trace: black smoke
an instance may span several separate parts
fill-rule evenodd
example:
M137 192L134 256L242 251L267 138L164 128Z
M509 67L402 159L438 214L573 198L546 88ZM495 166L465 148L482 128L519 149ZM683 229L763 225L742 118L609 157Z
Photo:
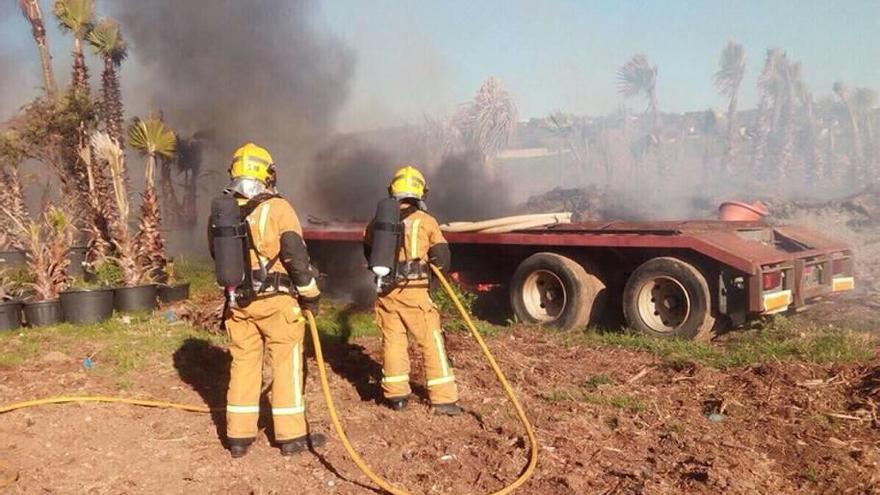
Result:
M208 130L214 138L205 148L206 169L218 172L216 182L221 182L231 153L244 142L252 141L267 147L273 154L279 168L279 182L283 191L296 195L302 192L297 186L307 171L311 157L333 131L335 117L346 100L354 68L354 57L350 49L314 22L315 3L307 0L122 0L107 5L121 21L140 67L137 74L147 95L125 95L148 101L153 107L162 111L168 122L185 134Z

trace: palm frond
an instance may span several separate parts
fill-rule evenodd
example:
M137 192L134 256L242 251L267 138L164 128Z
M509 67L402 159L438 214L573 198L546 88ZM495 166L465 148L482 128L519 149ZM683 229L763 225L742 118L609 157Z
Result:
M619 68L617 74L618 92L626 98L630 98L639 94L648 94L653 92L655 87L658 71L657 66L652 66L644 54L637 54Z
M94 151L94 155L101 161L107 163L112 181L116 205L116 209L122 222L126 222L129 215L129 207L127 189L125 183L125 172L124 153L118 143L113 140L109 135L103 132L95 132L91 138L91 144Z
M743 46L730 40L725 47L721 54L719 70L714 75L714 81L716 86L722 94L729 97L736 92L744 76L746 65L746 61Z
M94 0L56 0L53 7L53 13L59 21L59 25L62 30L71 32L77 38L84 39L91 29L94 16Z
M758 85L763 91L770 92L776 91L781 87L782 74L782 70L786 64L787 58L784 52L778 48L767 49L767 53L763 69L758 79Z
M127 45L125 41L122 37L119 23L112 19L104 18L88 33L87 39L91 44L96 54L109 58L117 65L121 63L127 56Z
M144 155L153 156L157 154L167 158L172 158L175 153L177 142L176 134L159 118L151 115L146 119L135 118L135 119L129 130L128 136L130 145Z

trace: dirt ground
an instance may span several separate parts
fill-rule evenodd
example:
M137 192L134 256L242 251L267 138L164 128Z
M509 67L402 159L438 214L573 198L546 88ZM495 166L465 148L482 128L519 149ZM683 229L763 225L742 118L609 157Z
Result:
M487 339L535 425L540 444L538 470L520 494L750 493L880 493L880 431L876 404L880 402L880 355L866 364L834 365L775 363L722 371L696 365L668 365L645 353L613 348L597 348L566 335L519 327ZM65 405L29 409L0 415L0 488L3 493L22 494L45 493L220 493L243 494L302 493L371 493L368 480L356 470L333 433L320 393L314 360L310 358L307 388L311 429L328 434L330 441L323 449L284 459L263 435L245 459L232 460L221 445L224 417L117 405ZM497 490L516 477L527 461L524 433L470 337L455 332L448 337L466 414L457 418L433 417L422 399L400 414L377 405L380 347L378 338L361 338L327 348L334 397L354 445L380 474L415 493L478 494ZM137 371L129 389L117 392L114 377L84 370L79 362L59 358L38 360L14 369L0 369L0 403L53 395L113 393L222 407L228 375L226 350L196 338L188 341L169 358L174 365Z

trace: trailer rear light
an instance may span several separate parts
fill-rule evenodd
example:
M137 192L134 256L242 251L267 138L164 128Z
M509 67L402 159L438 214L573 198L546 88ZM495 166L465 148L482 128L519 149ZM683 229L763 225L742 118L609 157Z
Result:
M779 289L781 289L783 284L783 273L780 271L773 272L768 272L763 274L762 279L762 285L764 291L769 291Z

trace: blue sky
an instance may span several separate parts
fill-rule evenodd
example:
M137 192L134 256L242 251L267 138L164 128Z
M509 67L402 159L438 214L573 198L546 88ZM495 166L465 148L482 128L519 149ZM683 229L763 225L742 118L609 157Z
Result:
M744 107L756 104L755 82L767 47L780 47L802 64L805 78L818 97L828 93L834 81L880 89L880 0L821 1L817 0L656 1L490 0L407 1L379 0L330 0L316 3L315 28L332 32L350 46L358 60L352 91L338 122L343 131L419 121L425 112L437 116L453 112L457 104L469 99L487 76L494 75L502 79L516 99L522 118L541 116L556 110L595 114L610 112L619 106L615 86L615 69L634 53L645 53L659 68L658 91L660 106L663 111L701 110L725 105L710 81L723 45L730 39L744 44L749 63L741 99ZM0 118L7 115L40 85L39 68L29 30L11 0L0 0L0 63L14 59L25 61L0 76ZM60 36L50 21L50 39L60 79L69 74L69 39ZM135 46L133 56L124 66L125 92L134 90L147 79L140 76ZM640 111L643 101L633 101L630 106ZM98 0L99 10L111 0Z
M741 100L746 107L756 104L754 85L768 47L782 47L793 60L801 61L805 78L818 97L829 92L834 80L880 89L880 0L662 1L523 1L511 0L451 1L336 0L321 3L320 21L354 48L359 57L356 81L342 124L365 125L417 120L423 111L442 114L470 97L488 75L498 75L516 97L522 117L540 116L555 110L602 114L618 107L614 72L631 54L644 53L659 67L658 94L662 110L685 111L725 105L711 83L722 47L729 39L743 43L749 61ZM631 106L640 110L644 103L636 101Z

